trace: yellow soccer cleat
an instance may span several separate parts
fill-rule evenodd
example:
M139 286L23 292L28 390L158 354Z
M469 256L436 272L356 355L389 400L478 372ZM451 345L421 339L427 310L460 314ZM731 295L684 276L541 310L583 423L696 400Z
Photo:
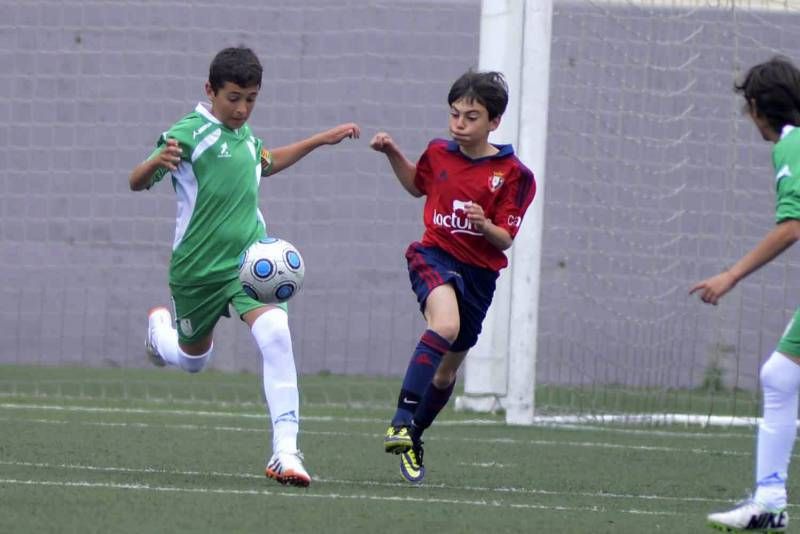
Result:
M385 452L389 453L400 454L405 452L412 448L413 442L410 433L410 428L407 426L389 426L384 437L384 444Z
M409 482L415 484L421 483L425 475L425 468L423 464L423 450L421 441L416 441L411 448L401 454L400 463L400 468L402 476Z

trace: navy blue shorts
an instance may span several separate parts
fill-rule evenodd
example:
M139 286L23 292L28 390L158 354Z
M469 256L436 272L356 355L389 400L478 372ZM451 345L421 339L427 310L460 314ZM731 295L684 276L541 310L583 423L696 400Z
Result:
M467 350L476 344L487 311L491 303L498 276L497 272L463 263L438 247L424 247L418 242L414 242L408 248L406 252L410 280L420 306L420 310L424 313L426 300L431 291L438 286L449 283L454 287L458 300L460 320L460 331L450 350L456 352Z

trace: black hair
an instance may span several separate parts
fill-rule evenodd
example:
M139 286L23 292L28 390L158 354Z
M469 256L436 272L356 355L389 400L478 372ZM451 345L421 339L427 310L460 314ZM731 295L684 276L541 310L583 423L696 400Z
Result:
M748 108L755 111L760 115L764 117L769 125L775 132L780 133L785 125L800 126L800 71L788 58L781 56L776 56L769 60L750 68L742 82L734 85L735 91L742 94L746 100Z
M451 87L448 96L448 104L452 105L457 100L464 99L471 101L475 100L487 109L490 120L502 115L505 111L508 101L508 87L503 75L498 72L478 72L469 70L458 78Z
M215 94L223 87L226 82L231 82L242 87L249 87L255 85L261 86L261 82L263 69L256 55L250 48L240 47L229 47L218 52L212 61L209 70L209 82Z

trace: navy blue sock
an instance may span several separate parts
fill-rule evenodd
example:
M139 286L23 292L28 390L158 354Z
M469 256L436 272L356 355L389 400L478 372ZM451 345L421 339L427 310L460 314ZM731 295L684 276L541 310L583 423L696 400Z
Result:
M440 412L446 405L454 390L455 384L455 379L451 384L444 389L440 389L432 383L427 388L413 417L412 432L414 439L419 439L424 431L430 426Z
M422 336L410 360L402 385L398 399L397 410L391 422L392 426L408 426L422 399L423 394L430 383L441 361L443 354L449 350L451 343L432 330L426 330Z

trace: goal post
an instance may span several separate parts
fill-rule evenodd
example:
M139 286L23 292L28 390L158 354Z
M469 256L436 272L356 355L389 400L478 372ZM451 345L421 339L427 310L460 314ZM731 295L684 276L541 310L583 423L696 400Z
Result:
M536 196L515 239L518 245L511 256L511 306L508 356L509 377L506 412L506 421L510 424L529 424L533 422L541 260L546 162L546 144L548 127L550 54L552 23L552 0L526 0L523 35L522 70L520 89L519 126L516 146L520 157L533 170L537 184Z
M500 276L494 299L486 318L481 336L466 362L464 378L464 394L456 399L456 410L491 411L505 409L508 424L530 424L533 420L540 261L541 253L544 179L547 127L552 0L483 0L481 16L479 70L497 70L504 74L510 88L510 100L500 126L492 135L492 142L513 143L519 156L535 173L537 184L536 199L529 209L509 257L509 266Z

